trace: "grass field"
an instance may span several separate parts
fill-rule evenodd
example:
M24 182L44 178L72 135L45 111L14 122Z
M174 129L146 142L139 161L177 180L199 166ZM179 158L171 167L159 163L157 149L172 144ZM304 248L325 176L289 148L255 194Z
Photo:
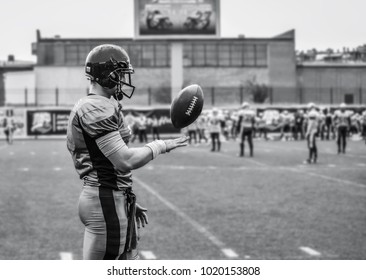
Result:
M208 145L190 146L160 157L141 169L134 171L135 184L134 189L141 204L149 209L149 224L141 233L140 251L142 259L186 259L190 260L201 259L303 259L307 260L316 259L366 259L366 144L361 141L349 141L347 154L336 155L336 144L332 141L318 142L319 163L315 165L301 164L307 156L306 142L261 141L256 140L255 145L255 158L237 158L238 143L233 141L223 143L221 152L211 153ZM0 172L1 176L0 191L0 260L56 259L67 258L82 259L83 227L77 215L77 204L82 182L78 178L63 140L19 140L8 146L4 141L0 142Z

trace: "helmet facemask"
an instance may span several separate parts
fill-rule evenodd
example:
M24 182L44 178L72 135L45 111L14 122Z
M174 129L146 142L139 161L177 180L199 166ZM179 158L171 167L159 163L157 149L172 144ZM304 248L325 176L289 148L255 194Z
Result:
M112 58L111 57L111 61L113 65L114 70L108 75L109 80L116 86L115 95L116 99L118 100L122 100L123 96L126 96L127 98L131 98L134 92L135 88L132 84L131 81L131 76L134 72L134 70L131 65L126 63L126 62L121 61L117 61Z

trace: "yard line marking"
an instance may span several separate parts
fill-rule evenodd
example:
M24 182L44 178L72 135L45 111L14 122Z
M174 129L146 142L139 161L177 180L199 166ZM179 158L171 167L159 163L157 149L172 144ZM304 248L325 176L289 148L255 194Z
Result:
M63 168L58 167L54 167L53 170L55 171L59 171Z
M31 150L30 155L35 155L35 153L36 152L32 151Z
M69 252L61 252L59 253L61 260L72 260L73 258L73 254Z
M339 183L352 185L355 186L363 188L366 188L366 185L350 181L336 178L330 177L328 176L315 173L306 171L307 170L296 170L292 168L283 168L290 170L294 172L301 173L321 178Z
M14 152L9 152L9 155L12 155L10 156L14 155Z
M157 259L153 252L151 251L140 251L140 253L144 259L150 260Z
M221 250L227 248L225 244L210 232L204 227L190 217L181 210L166 199L163 197L161 195L148 185L139 179L135 177L134 180L136 182L142 187L153 195L158 199L167 207L172 210L179 216L188 223L199 232L212 243Z
M333 164L328 164L328 168L329 167L333 168L337 166Z
M310 172L305 169L297 169L286 167L278 167L281 169L289 170L294 172L311 175L312 176L318 177L332 181L334 181L340 183L347 184L363 188L366 188L366 185L350 181L341 179L334 178L327 176L311 172ZM259 163L266 167L270 167L267 164ZM257 162L256 161L252 159L253 162Z
M262 163L254 160L251 158L246 157L242 157L243 160L249 161L260 166L264 167L268 167L268 165ZM232 158L233 156L231 155L219 153L215 153L215 155L223 157L227 157Z
M229 258L235 258L239 257L237 253L231 249L229 248L224 248L220 250Z
M53 155L57 155L59 153L55 151L52 152Z
M26 172L30 171L29 170L29 168L22 168L19 170Z
M300 247L299 249L311 256L321 256L321 253L309 247Z
M360 164L357 164L357 166L365 167L366 165L366 164L362 163L358 163Z
M335 148L334 151L329 151L329 149L322 150L318 148L319 152L317 153L323 154L339 156L336 152ZM345 153L347 154L342 154L342 156L354 158L366 158L366 156L358 154L353 154ZM309 150L305 147L303 148L295 147L291 147L291 150L295 150L307 152ZM280 146L276 146L276 149L288 150L288 148ZM349 150L348 151L349 153Z

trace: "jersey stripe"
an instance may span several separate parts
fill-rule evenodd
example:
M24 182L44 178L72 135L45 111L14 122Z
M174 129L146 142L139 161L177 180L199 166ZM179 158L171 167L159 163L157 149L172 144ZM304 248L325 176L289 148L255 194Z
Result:
M106 225L107 237L105 254L103 260L112 260L116 259L119 254L120 238L120 225L118 217L116 210L112 189L103 188L99 188L99 197Z
M113 164L105 156L101 151L97 145L95 139L92 139L83 129L83 134L86 145L89 152L90 156L93 166L97 173L98 179L99 184L100 183L101 187L106 187L114 189L118 189L117 182L117 176L114 169Z

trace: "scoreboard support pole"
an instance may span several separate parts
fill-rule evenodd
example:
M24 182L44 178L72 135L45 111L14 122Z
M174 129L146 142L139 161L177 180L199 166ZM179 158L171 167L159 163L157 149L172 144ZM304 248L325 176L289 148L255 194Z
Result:
M172 42L171 45L171 100L173 100L177 95L182 88L183 84L183 43L181 42Z

